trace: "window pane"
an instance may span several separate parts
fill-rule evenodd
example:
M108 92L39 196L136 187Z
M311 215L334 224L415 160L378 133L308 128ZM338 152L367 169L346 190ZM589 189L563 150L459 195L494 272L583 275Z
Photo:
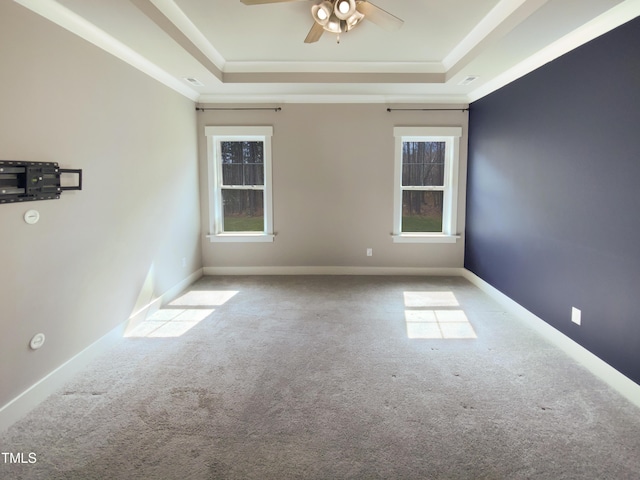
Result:
M244 185L243 180L243 168L242 164L232 164L222 163L223 185Z
M409 142L403 142L402 163L402 186L444 186L445 148L445 142L427 142L411 141Z
M263 164L257 164L247 164L243 165L244 181L243 185L264 185L264 171Z
M262 190L235 190L223 189L222 192L224 218L223 231L227 232L256 231L260 232L264 231L264 209L263 200L264 196Z
M222 169L223 185L264 185L264 143L261 141L220 141Z
M443 191L403 191L402 204L402 232L442 232L443 200Z

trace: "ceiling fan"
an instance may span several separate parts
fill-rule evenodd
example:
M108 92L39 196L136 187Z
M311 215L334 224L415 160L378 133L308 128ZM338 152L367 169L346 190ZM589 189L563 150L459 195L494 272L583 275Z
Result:
M311 14L315 22L304 41L306 43L312 43L317 42L325 31L337 34L337 39L339 44L341 33L350 31L364 19L368 20L387 30L393 31L398 29L403 25L404 21L366 0L324 0L311 6ZM244 5L253 5L288 2L298 0L240 0Z

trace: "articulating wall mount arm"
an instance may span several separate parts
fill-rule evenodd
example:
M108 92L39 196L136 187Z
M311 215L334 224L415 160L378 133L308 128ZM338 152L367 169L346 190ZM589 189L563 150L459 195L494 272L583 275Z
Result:
M82 190L82 169L61 169L56 162L44 162L0 161L0 204L7 203L55 199L59 199L62 192L69 190ZM79 175L77 185L71 186L61 186L60 176L67 173Z

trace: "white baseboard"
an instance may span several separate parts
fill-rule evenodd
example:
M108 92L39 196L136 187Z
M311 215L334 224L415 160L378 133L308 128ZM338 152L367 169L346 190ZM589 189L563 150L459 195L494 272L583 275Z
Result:
M124 322L116 327L44 377L5 405L0 410L0 432L4 431L28 413L51 394L70 380L85 366L96 357L103 353L118 340L122 338L126 323Z
M635 405L640 407L640 386L586 349L525 308L467 269L463 269L461 275L493 298L551 343L563 351L592 373Z
M134 314L137 317L149 315L162 305L171 301L190 285L203 275L409 275L442 276L462 276L495 299L508 310L516 315L553 344L557 346L607 384L640 408L640 386L575 342L471 272L463 268L333 267L206 267L193 273ZM116 342L120 340L132 319L128 319L40 380L0 409L0 432L5 430L11 425L23 417L51 394L60 388L93 359L105 352Z
M463 268L400 267L368 267L346 266L256 266L252 267L203 267L204 275L320 275L412 275L435 276L458 276L462 275Z
M203 272L199 269L139 310L128 319L119 325L51 372L5 405L0 408L0 433L22 418L45 399L69 381L90 362L105 352L123 337L126 330L132 319L151 313L161 305L170 302L182 291L202 276Z

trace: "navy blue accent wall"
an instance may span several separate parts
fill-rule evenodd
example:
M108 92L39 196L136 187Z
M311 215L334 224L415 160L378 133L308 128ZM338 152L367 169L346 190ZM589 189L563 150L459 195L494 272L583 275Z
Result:
M470 110L465 267L635 381L640 384L640 18L636 18L472 104ZM571 306L582 309L582 327L571 323Z

